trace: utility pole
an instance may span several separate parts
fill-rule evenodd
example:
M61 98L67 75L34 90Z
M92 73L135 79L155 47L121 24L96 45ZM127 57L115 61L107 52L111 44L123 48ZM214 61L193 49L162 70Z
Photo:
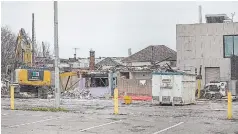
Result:
M45 58L46 57L45 48L44 42L42 42L42 51L43 55L41 55Z
M202 23L202 7L203 6L199 5L199 23Z
M55 60L55 107L58 108L59 108L60 104L60 93L59 78L59 69L58 65L60 61L59 60L59 54L58 39L58 5L57 1L54 1L54 44Z
M74 57L76 60L76 55L77 49L80 49L78 48L72 48L75 50Z
M234 15L235 17L235 13L236 12L232 13L231 14L232 19L231 19L233 23Z
M34 17L34 13L32 13L32 63L34 67L35 63L35 40L36 42L35 37L35 24L34 20L35 22Z

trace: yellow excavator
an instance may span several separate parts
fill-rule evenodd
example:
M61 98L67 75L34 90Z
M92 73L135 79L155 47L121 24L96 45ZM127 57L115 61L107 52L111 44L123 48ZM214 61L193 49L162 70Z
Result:
M33 50L31 41L27 36L24 29L22 27L17 37L17 39L15 49L15 61L13 67L9 70L12 70L13 74L11 79L12 79L14 84L19 85L15 87L15 97L22 97L22 94L27 93L27 95L32 94L29 96L33 97L32 96L44 99L48 97L48 92L52 89L51 78L51 74L50 70L46 68L36 67L33 66ZM78 76L79 78L79 72L73 72L69 71L67 72L63 72L59 74L61 83L63 89L66 90L70 89L71 87L68 88L68 83L70 79L74 76ZM62 79L66 77L68 77L67 82L65 86L62 84Z
M15 49L15 58L14 67L12 68L13 72L12 78L14 83L18 85L15 89L15 96L17 97L21 96L21 92L26 92L31 94L40 98L46 98L47 96L48 91L51 87L51 72L47 69L45 68L33 67L33 52L31 40L28 38L23 28L21 28L17 37L17 39Z

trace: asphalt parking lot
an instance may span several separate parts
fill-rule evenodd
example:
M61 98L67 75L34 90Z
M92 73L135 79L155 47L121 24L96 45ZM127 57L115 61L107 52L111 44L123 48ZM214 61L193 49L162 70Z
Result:
M64 107L70 110L69 112L47 112L33 111L9 110L9 99L2 99L2 115L1 113L2 121L2 133L5 134L29 134L27 133L42 134L46 133L53 134L105 134L122 134L124 133L133 134L137 133L142 134L204 134L238 134L238 103L233 101L233 120L226 120L226 102L200 102L196 105L180 106L154 106L149 103L142 102L129 105L124 105L120 104L119 115L113 115L113 104L111 100L61 100L61 107ZM16 108L43 106L47 104L49 106L53 104L54 100L48 100L28 99L24 100L18 99L16 102Z

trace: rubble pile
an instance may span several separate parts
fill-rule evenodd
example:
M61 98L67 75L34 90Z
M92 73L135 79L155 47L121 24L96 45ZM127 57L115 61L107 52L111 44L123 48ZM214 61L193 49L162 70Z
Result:
M9 88L8 90L6 82L2 81L1 82L1 94L2 98L4 96L9 96Z
M75 88L74 90L70 90L66 91L65 92L61 94L62 98L67 99L67 98L76 99L92 99L92 96L89 90L87 89L83 89Z

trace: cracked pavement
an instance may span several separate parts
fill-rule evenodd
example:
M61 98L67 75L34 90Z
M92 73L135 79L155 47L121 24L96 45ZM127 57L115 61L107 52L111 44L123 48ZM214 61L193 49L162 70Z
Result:
M10 98L2 98L2 134L25 134L29 133L40 134L48 133L53 134L90 134L88 133L99 134L111 133L115 134L126 133L133 134L137 133L142 134L176 134L180 133L187 134L201 134L205 133L216 134L238 134L238 102L233 102L233 120L226 120L227 111L226 110L227 106L225 101L199 101L196 105L176 106L155 106L148 102L134 102L130 105L123 105L120 100L119 109L119 115L113 115L113 100L88 100L66 99L61 99L61 106L71 111L67 112L49 112L33 111L9 110L10 106ZM15 99L15 108L19 108L44 107L51 107L54 103L54 99Z

